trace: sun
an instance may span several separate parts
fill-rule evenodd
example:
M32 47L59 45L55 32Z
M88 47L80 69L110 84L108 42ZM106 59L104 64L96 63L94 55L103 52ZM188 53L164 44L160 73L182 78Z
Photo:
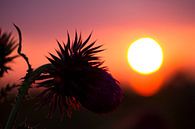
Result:
M150 74L155 72L161 67L163 60L163 52L161 47L154 39L150 38L141 38L137 40L130 45L128 51L128 61L133 70L136 71L141 74Z

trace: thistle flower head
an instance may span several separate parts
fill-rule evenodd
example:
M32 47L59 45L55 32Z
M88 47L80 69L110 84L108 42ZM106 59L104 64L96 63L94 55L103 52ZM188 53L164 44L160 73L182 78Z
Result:
M13 59L17 57L18 56L10 56L10 55L14 50L17 46L15 43L14 39L11 37L11 33L1 33L1 29L0 32L0 77L2 77L5 72L9 72L7 71L12 69L8 66L7 67L7 63L11 62Z
M44 87L45 89L40 95L43 99L43 105L49 103L50 107L50 114L52 114L56 109L60 109L61 114L68 113L66 114L70 116L73 109L78 109L80 105L81 105L91 111L98 113L105 113L111 111L117 107L120 103L123 95L122 91L117 82L107 71L105 67L102 67L102 62L98 56L96 56L97 53L102 51L101 46L94 46L95 42L88 44L91 37L91 33L85 41L82 41L81 35L79 36L75 32L75 40L71 43L69 34L68 34L68 39L66 44L60 44L58 41L59 50L56 50L57 56L50 53L51 57L47 57L51 64L45 72L39 76L38 80L40 80L38 87Z

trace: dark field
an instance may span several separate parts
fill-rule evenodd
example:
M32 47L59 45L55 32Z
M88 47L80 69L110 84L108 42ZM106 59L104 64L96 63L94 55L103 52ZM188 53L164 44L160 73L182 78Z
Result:
M151 97L142 97L137 95L132 92L126 90L123 102L117 110L113 112L106 114L94 114L94 113L82 108L78 111L74 111L71 118L66 117L62 122L60 119L60 114L58 113L54 114L52 119L48 119L47 116L48 109L46 107L39 110L34 109L35 100L26 101L22 106L16 123L21 124L21 121L27 120L29 124L35 126L39 129L194 129L195 127L195 80L185 74L180 73L177 74L165 84L164 88L157 94ZM0 110L0 121L1 125L4 125L7 119L11 106L10 102L11 100L9 97L8 102L1 103Z

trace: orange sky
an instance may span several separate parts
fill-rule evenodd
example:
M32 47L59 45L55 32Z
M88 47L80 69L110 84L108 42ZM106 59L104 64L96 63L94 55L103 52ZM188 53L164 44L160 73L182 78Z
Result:
M68 29L72 36L76 28L78 32L82 32L84 39L93 30L93 34L92 41L97 39L97 44L104 44L105 51L100 54L105 61L104 65L108 66L110 71L116 79L125 85L132 88L142 95L150 95L157 91L165 79L178 69L188 69L195 72L195 56L194 52L195 48L195 18L193 11L195 5L193 0L180 1L172 0L165 0L149 1L147 2L143 0L138 1L134 0L129 1L125 0L121 2L116 0L110 1L102 1L94 0L93 2L85 0L81 3L78 1L55 2L50 1L40 2L36 1L32 2L21 1L21 3L13 3L13 2L4 0L0 6L0 15L1 17L0 26L3 30L12 31L16 35L12 22L21 27L23 34L24 51L28 56L34 69L43 63L47 62L45 56L48 56L48 52L54 52L54 48L57 48L56 38L60 41L66 41L66 32ZM153 74L148 76L139 75L130 68L127 61L127 51L130 44L135 40L144 36L148 36L152 37L160 43L164 51L164 61L160 70ZM5 77L4 80L16 81L25 73L26 64L19 57L13 64L14 71Z

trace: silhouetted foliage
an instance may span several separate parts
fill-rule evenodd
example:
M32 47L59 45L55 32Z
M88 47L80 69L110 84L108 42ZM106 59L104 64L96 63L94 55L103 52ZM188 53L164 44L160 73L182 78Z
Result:
M15 42L13 38L11 37L11 33L5 33L7 32L1 33L1 30L0 32L0 77L2 77L5 72L9 72L7 71L12 69L8 66L7 67L7 63L11 62L13 59L17 57L18 56L10 56L10 55L14 50L17 46L17 44L15 44Z
M100 58L95 54L103 51L100 46L95 46L95 41L87 45L91 37L91 33L84 42L82 42L81 34L78 38L77 31L75 34L75 38L72 43L68 33L68 38L67 43L62 45L58 42L60 50L56 50L58 56L50 54L51 58L47 57L50 62L51 63L42 65L36 69L32 69L27 56L22 52L22 34L19 27L14 24L19 36L18 55L22 57L25 61L28 66L27 72L24 77L21 78L21 82L18 86L18 93L15 99L14 105L11 111L6 124L5 125L5 129L33 129L25 123L16 127L17 114L19 114L19 108L24 101L26 95L29 89L35 81L38 82L36 87L46 88L38 97L42 98L41 99L40 106L49 105L49 116L51 116L56 110L60 111L62 119L65 115L65 113L70 117L72 113L72 110L78 110L81 105L87 109L96 113L105 113L109 112L113 110L120 104L123 97L123 93L118 83L107 70L106 67L102 67L103 61L100 61ZM4 73L12 69L6 65L18 56L9 56L17 46L10 33L8 34L6 33L0 34L0 76L2 77ZM8 85L0 90L0 100L4 100L7 98L8 92L11 92L17 85Z
M190 129L195 128L194 122L195 120L195 80L194 76L184 71L180 71L176 73L168 80L167 80L163 88L157 95L160 99L160 102L164 104L166 103L165 107L163 108L168 108L170 114L169 114L172 118L172 119L175 124L179 129L188 128Z
M26 122L24 122L16 127L15 129L35 129L35 128L31 126L25 121Z
M0 102L6 101L9 94L7 94L13 90L13 89L17 87L17 85L13 84L12 85L8 84L6 86L1 88L0 91Z

